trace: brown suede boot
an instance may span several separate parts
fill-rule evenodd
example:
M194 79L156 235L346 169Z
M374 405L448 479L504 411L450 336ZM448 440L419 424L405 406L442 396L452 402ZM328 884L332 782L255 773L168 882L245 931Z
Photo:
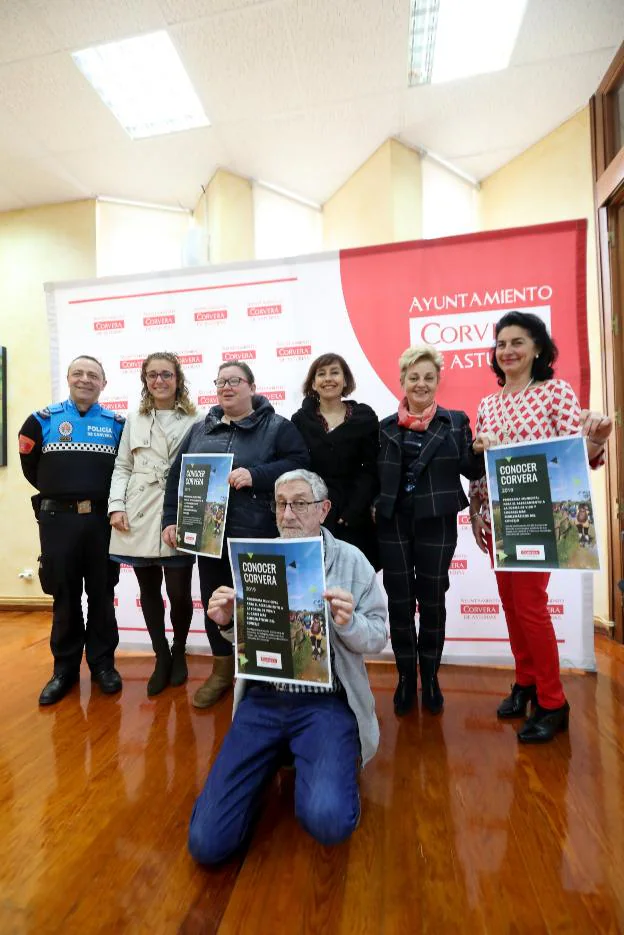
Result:
M231 687L234 676L235 663L233 654L226 656L213 656L213 669L211 675L195 693L192 702L196 708L206 708L211 706Z

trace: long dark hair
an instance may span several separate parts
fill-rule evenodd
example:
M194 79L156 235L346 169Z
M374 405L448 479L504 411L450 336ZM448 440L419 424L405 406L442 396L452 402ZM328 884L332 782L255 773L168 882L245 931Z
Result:
M305 380L302 387L303 395L318 399L318 393L313 389L313 385L316 374L320 368L329 366L334 363L338 363L342 369L345 380L345 386L342 394L345 398L355 390L356 386L352 371L345 360L341 355L329 352L319 356L311 363Z
M148 388L146 373L150 364L154 359L162 359L170 363L176 374L176 381L175 408L182 410L185 414L194 415L197 411L188 394L188 390L182 368L178 358L173 352L153 352L142 362L141 373L142 389L139 410L140 414L148 414L155 406L154 399Z
M495 337L497 342L499 334L504 328L515 325L529 333L537 348L539 356L534 359L531 372L532 379L538 382L550 379L555 375L553 366L558 356L558 350L543 321L535 314L516 311L512 311L505 314L497 323L495 327ZM496 343L492 355L492 369L496 375L498 384L504 387L506 380L505 375L496 359Z

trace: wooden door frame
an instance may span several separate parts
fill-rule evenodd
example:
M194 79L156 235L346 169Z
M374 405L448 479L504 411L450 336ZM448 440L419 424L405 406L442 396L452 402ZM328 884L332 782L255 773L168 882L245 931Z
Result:
M615 239L612 218L613 213L624 200L624 144L619 149L616 133L617 107L616 93L624 84L624 46L623 42L590 102L590 117L599 293L603 355L602 369L604 409L615 419L615 429L610 438L607 451L607 511L609 552L607 564L609 579L609 618L615 622L614 637L624 643L624 627L622 595L618 587L619 579L624 577L623 544L621 539L620 510L624 510L624 466L620 469L624 452L624 361L623 357L624 288L618 262L610 262Z

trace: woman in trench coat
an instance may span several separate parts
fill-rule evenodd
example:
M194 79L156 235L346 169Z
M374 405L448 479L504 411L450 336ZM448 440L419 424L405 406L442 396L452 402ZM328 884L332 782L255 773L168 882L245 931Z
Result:
M164 492L169 469L183 440L197 416L196 409L189 397L182 368L175 354L164 352L150 354L143 362L141 371L142 393L139 411L128 414L112 477L108 509L112 528L110 550L112 560L132 565L139 584L142 611L156 657L155 669L147 684L148 696L159 694L167 685L182 685L188 677L185 649L193 611L191 581L194 556L179 553L162 542L161 533ZM161 591L163 575L170 604L173 644L170 650L165 630L165 609Z

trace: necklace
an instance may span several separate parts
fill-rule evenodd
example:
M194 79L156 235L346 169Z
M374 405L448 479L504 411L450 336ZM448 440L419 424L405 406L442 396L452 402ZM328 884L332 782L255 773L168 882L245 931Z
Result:
M504 424L503 439L503 445L511 444L514 430L514 425L509 416L517 420L518 414L515 397L523 397L534 382L532 377L527 385L517 393L504 395L504 387L502 387L499 393L500 407L501 416ZM504 399L509 400L511 413L503 402Z

